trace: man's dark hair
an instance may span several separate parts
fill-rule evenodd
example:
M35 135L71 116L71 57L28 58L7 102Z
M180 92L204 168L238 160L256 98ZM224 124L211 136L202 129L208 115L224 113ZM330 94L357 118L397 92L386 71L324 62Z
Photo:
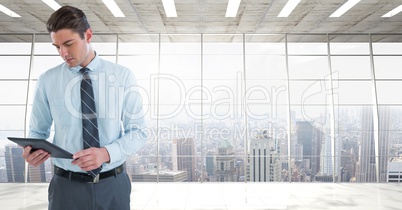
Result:
M90 28L90 26L86 17L83 11L77 8L70 6L63 6L52 14L48 20L46 25L49 33L53 32L57 32L58 30L65 29L70 29L75 32L79 34L82 39L84 39L84 35L86 31L86 30Z

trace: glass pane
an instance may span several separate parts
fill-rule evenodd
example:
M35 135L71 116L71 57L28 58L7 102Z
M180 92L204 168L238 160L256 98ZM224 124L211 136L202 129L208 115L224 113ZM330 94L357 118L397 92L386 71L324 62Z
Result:
M331 59L331 66L333 74L333 78L346 79L370 79L371 77L370 57L368 56L332 56Z
M118 64L122 65L130 69L134 72L137 79L138 80L149 80L153 77L149 77L153 75L155 76L158 72L158 56L156 55L149 55L127 56L121 56L121 54L118 58Z
M261 119L265 119L268 117L272 118L276 118L279 107L287 104L287 84L286 80L269 81L261 80L247 80L246 92L245 97L245 110L249 118L257 120Z
M0 106L0 116L2 116L2 120L0 122L0 130L15 131L20 131L24 130L25 126L24 127L25 119L25 107L23 106Z
M245 171L237 167L237 162L239 167L244 168L245 157L244 150L245 134L244 115L242 97L244 90L241 88L244 80L243 73L243 48L242 41L243 37L240 35L222 35L218 36L210 35L205 35L203 45L204 52L203 63L203 77L204 75L203 85L211 95L212 100L203 102L203 113L209 113L208 117L204 118L204 128L206 132L211 131L222 134L227 133L231 135L213 139L214 135L206 135L204 146L211 154L215 155L215 172L214 176L216 182L236 182L240 180L244 180L245 175Z
M378 154L379 160L378 165L380 174L379 178L379 182L387 182L388 172L390 171L388 167L389 162L391 157L398 157L397 147L395 149L395 136L392 135L398 135L399 125L394 126L395 119L396 120L394 115L399 115L400 106L395 107L387 106L379 106L379 123Z
M256 55L246 54L246 68L247 80L258 79L264 79L268 80L279 79L287 79L286 60L286 56L266 55Z
M355 104L368 105L373 104L373 87L372 82L368 81L339 81L339 89L336 89L336 86L334 86L334 92L338 94L336 95L335 99L335 103L342 104Z
M13 104L24 105L26 102L27 88L28 82L26 81L0 81L0 95L3 96L8 96L6 97L0 97L0 105L5 104Z
M264 113L264 109L259 110L253 109L252 112L260 111L265 114L258 118L248 115L247 124L248 133L247 140L248 149L247 160L248 158L247 167L249 168L249 172L246 176L248 182L284 182L289 181L289 173L287 128L288 124L287 115L288 110L287 106L279 105L272 109L266 107Z
M329 125L330 125L327 112L328 108L327 106L310 106L307 105L303 106L290 106L292 114L291 119L292 128L294 129L292 132L290 149L291 153L290 155L291 159L291 180L294 182L307 182L333 180L332 175L332 159L330 155L333 148L329 136Z
M375 56L373 57L374 61L374 66L376 77L376 79L401 79L402 77L402 71L400 70L400 66L402 66L402 56Z
M185 42L175 41L177 35L161 35L160 73L155 79L159 104L158 110L159 126L161 128L159 138L159 149L158 154L161 154L160 169L160 175L164 176L168 173L173 173L189 182L204 181L205 177L203 172L205 169L203 164L197 164L205 161L201 159L203 140L200 120L201 118L201 94L207 94L201 87L201 57L200 53L201 39L201 35L185 35Z
M402 97L395 97L394 93L402 88L402 81L378 81L376 82L377 86L377 94L378 104L388 104L401 105L402 103Z
M327 56L289 56L288 60L289 64L289 78L292 79L323 79L329 76L330 75L329 71L328 58Z
M330 80L319 80L315 81L290 81L290 103L293 104L319 104L324 105L330 103L331 95L332 94Z
M28 78L30 63L30 56L1 56L0 54L0 62L3 68L4 69L0 71L0 78L3 79L26 79Z
M158 160L157 156L158 141L157 106L156 101L157 103L157 85L158 59L158 48L154 41L150 37L158 37L158 35L135 35L127 34L125 35L119 35L118 55L117 62L133 71L137 81L140 94L142 98L143 111L145 116L145 127L143 131L148 137L144 147L134 155L130 156L127 160L127 172L131 180L137 182L151 181L156 183L156 174L158 170L157 164ZM112 58L117 59L113 56L108 56ZM156 39L156 43L158 44L158 38Z
M373 115L373 106L342 106L344 105L335 107L337 119L336 131L337 141L340 145L341 150L335 152L337 156L341 155L341 162L342 172L344 177L341 177L341 181L348 182L376 182L375 167L374 142Z

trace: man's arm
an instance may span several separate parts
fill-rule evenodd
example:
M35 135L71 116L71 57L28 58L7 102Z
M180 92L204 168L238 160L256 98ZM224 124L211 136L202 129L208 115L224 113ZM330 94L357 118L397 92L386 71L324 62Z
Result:
M124 135L120 138L116 140L111 144L104 146L107 150L110 157L110 163L121 160L127 156L135 154L137 151L143 147L146 141L146 136L143 130L144 126L144 117L142 107L142 99L138 90L138 87L133 73L130 70L126 80L125 89L121 114L121 119L123 126L124 131Z
M36 88L35 95L33 103L31 116L30 123L30 129L28 137L32 138L36 138L47 139L50 134L50 129L52 122L48 101L45 92L44 88L41 82L41 78L39 78ZM32 147L28 146L23 149L23 153L22 155L25 160L30 164L36 166L40 165L47 160L51 156L48 152L41 149L35 151L31 153Z
M50 130L52 123L52 118L48 99L46 95L46 91L44 86L42 82L43 78L41 76L38 80L35 91L35 94L33 102L31 115L30 119L29 132L28 137L33 138L38 138L45 139L49 138L50 134Z

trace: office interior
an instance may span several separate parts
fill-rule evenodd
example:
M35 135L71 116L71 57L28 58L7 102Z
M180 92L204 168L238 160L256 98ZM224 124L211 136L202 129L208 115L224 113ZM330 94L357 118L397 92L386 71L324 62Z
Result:
M63 62L53 45L45 26L47 18L62 5L77 6L86 13L94 33L92 45L99 57L130 68L135 74L142 99L147 138L147 144L134 155L127 157L126 170L132 182L131 209L360 209L397 209L401 207L402 153L402 97L398 97L402 84L402 12L402 0L384 1L335 0L330 2L317 0L170 0L135 0L39 1L24 0L8 1L0 0L0 7L0 94L0 206L8 210L21 209L47 209L47 187L53 175L51 160L38 167L29 166L21 157L22 149L8 140L7 136L26 137L28 133L32 102L38 77L47 70ZM107 89L108 95L116 95L120 89ZM117 11L108 8L111 3L118 7ZM105 109L103 115L114 115ZM111 81L116 78L98 78ZM110 104L119 99L110 98ZM52 141L53 129L48 141Z

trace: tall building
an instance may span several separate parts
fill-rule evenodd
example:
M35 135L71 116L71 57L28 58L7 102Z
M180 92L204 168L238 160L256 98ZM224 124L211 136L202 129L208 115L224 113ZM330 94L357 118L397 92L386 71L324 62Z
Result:
M332 175L333 173L332 153L331 150L332 146L331 143L331 139L330 134L326 134L324 137L324 140L322 146L321 156L321 160L320 169L321 175Z
M391 142L390 137L390 130L392 130L390 126L391 121L390 114L390 106L381 106L379 110L379 160L379 164L380 182L385 182L387 181L388 171L388 164L391 156L390 153Z
M21 147L14 145L6 145L5 148L5 158L7 174L7 178L8 182L25 182L25 161L23 157L22 156L23 149Z
M297 143L302 146L302 153L303 161L305 164L304 168L311 176L311 180L314 180L314 176L320 171L320 158L323 133L317 129L313 127L313 122L309 121L296 121L297 130L296 128L297 138Z
M235 165L236 159L233 147L227 140L222 140L219 145L218 148L218 154L215 160L216 160L216 166L215 164L216 169L215 171L216 181L221 182L234 182L237 180L236 173L236 169Z
M190 182L197 181L196 175L195 172L196 165L195 152L195 147L193 138L183 138L181 139L174 139L173 142L172 154L173 162L173 171L186 171L187 173L188 181Z
M206 156L206 168L208 179L210 179L214 177L215 171L215 158L213 152L209 151ZM212 179L211 181L213 181Z
M377 182L376 169L376 156L379 156L379 164L378 164L380 176L379 179L380 182L386 182L387 178L387 167L390 154L390 149L389 132L390 128L389 124L390 116L390 112L389 107L383 107L380 109L379 128L379 144L378 146L379 150L377 155L375 152L374 125L373 122L373 107L366 107L368 106L362 108L362 126L361 130L362 132L361 137L359 143L359 153L358 162L356 168L356 182Z
M373 116L372 107L362 107L362 119L361 137L359 140L359 152L358 161L356 167L356 182L376 182L375 157L375 144L374 140L373 121Z
M279 145L277 139L273 137L268 137L266 130L259 135L252 139L250 143L250 170L249 181L254 182L278 182L282 181L281 175L282 169L282 163L280 159L280 154Z

